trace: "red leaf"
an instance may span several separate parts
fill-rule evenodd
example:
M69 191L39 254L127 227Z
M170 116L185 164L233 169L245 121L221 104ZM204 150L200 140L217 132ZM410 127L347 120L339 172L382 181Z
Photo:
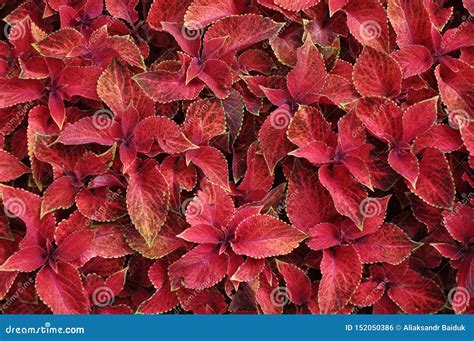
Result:
M155 101L162 103L166 103L178 100L193 100L198 96L205 86L203 83L196 79L186 84L186 71L190 61L183 57L184 62L171 61L169 62L163 63L156 67L156 70L140 74L133 77L145 94Z
M362 307L370 306L374 304L381 299L385 292L386 286L384 282L379 282L375 281L368 279L370 280L362 280L362 281L353 295L350 300L352 304Z
M153 314L160 314L170 310L179 304L178 298L175 292L171 291L171 286L167 274L166 263L163 261L156 261L149 269L148 275L153 284L156 289L156 292L149 299L142 303L138 309L138 313Z
M186 138L180 130L178 125L173 121L165 117L152 116L142 120L136 127L133 136L133 141L136 143L138 151L146 153L154 153L155 155L161 152L165 152L171 154L178 154L193 149L198 148ZM158 149L153 146L154 142L158 143Z
M84 230L73 233L66 238L60 243L55 251L55 256L57 257L58 261L71 262L79 258L90 248L94 238L94 231L88 230Z
M119 271L113 274L108 277L105 283L107 287L109 287L116 296L123 290L126 280L126 279L128 268Z
M445 153L449 153L457 150L461 148L463 144L461 137L458 131L452 128L448 125L442 124L438 124L433 126L424 133L419 135L413 143L414 147L414 152L418 153L425 148L430 147L434 147Z
M470 22L466 22L468 23L462 24L462 29L457 28L448 30L444 33L441 44L441 48L444 54L447 54L459 49L473 45L472 41L472 37L474 33L474 24Z
M8 216L18 218L23 221L27 229L26 234L20 245L25 247L30 246L36 246L47 239L52 240L55 228L55 223L52 215L48 215L40 219L41 198L33 193L23 190L1 185L0 190L4 206L7 210Z
M429 0L423 0L424 5L434 26L440 31L442 31L444 27L450 19L453 14L453 8L449 7L443 8L445 7L441 4L436 3Z
M208 225L218 229L224 228L232 218L234 214L234 204L232 198L220 187L207 183L205 183L194 199L188 201L187 205L184 205L185 213L187 222L192 226Z
M420 275L414 271L408 269L397 282L395 286L390 286L388 293L389 297L408 314L428 314L438 312L443 306L445 302L445 298L442 290L435 282Z
M80 186L75 185L73 177L68 176L64 176L55 180L47 189L44 194L41 209L41 217L49 213L61 208L66 209L70 207L74 204L75 198L80 188Z
M446 228L453 238L461 243L466 244L473 240L474 236L473 222L474 212L474 208L469 206L458 203L454 208L453 212L445 211L443 214L443 221Z
M268 18L259 15L247 14L249 15L235 16L231 16L219 21L210 27L206 33L204 39L204 45L206 46L212 40L225 37L225 42L224 44L218 53L218 56L223 57L241 50L260 42L268 39L276 35L283 25L275 22Z
M283 311L283 305L287 302L288 298L285 291L281 291L278 281L274 273L267 269L263 269L265 270L260 274L259 279L259 285L258 289L256 293L256 299L260 307L265 314L281 314Z
M428 100L422 101L408 108L403 115L402 124L403 122L403 141L408 143L418 136L424 133L436 122L437 116L437 112L438 96Z
M474 1L472 0L463 0L464 7L469 11L471 15L474 13Z
M183 241L177 238L176 235L181 230L184 224L183 220L180 220L178 216L171 216L162 228L152 244L150 246L133 226L127 226L123 232L128 245L134 250L145 257L152 259L162 258L183 246Z
M325 81L326 75L326 71L322 55L320 53L309 37L308 37L302 47L297 52L297 63L294 69L289 73L287 77L288 91L297 103L308 105L314 103L318 98Z
M150 314L159 314L164 313L176 307L179 303L178 299L175 293L168 289L163 288L163 289L157 291L147 300L142 303L138 308L137 313Z
M421 45L408 45L393 53L392 56L399 64L403 73L403 78L408 78L422 73L428 70L432 66L434 62L430 51L425 47Z
M400 48L403 48L409 45L422 45L430 49L432 48L431 33L431 29L432 25L427 12L421 1L399 0L388 0L388 16L393 27L397 35L397 42Z
M83 189L76 197L76 205L81 214L92 220L100 222L109 222L114 221L126 214L126 209L125 200L122 190L115 192L106 187L101 187L93 190Z
M147 21L151 26L153 28L157 30L162 30L162 22L180 22L183 18L192 1L193 0L184 0L180 1L168 0L158 0L153 2L148 13Z
M431 244L441 255L452 260L457 260L461 258L462 256L462 250L460 247L451 245L450 244L434 243L436 244Z
M182 288L178 292L178 294L181 305L185 310L189 310L196 314L221 314L227 311L227 305L225 300L222 294L218 290L214 288L197 291L190 290Z
M256 278L263 270L265 263L264 259L259 259L247 258L243 264L239 266L237 270L232 276L232 281L245 282L249 282Z
M218 244L224 238L224 234L220 231L213 227L209 225L198 225L187 229L178 236L178 237L190 242L204 244Z
M133 26L138 19L138 14L135 8L138 4L139 0L105 0L107 11L115 17L120 18L126 20L129 24Z
M456 116L460 115L461 120L471 119L473 113L474 101L471 94L473 90L474 69L469 65L459 61L456 65L456 72L444 65L438 65L435 72L442 100L449 109L452 116ZM456 121L452 124L456 125Z
M0 108L6 108L17 104L36 100L42 97L45 89L42 81L36 80L25 80L16 78L8 79L4 78L0 78Z
M196 29L204 27L215 22L220 19L233 15L242 14L244 9L244 1L240 0L235 1L229 0L216 1L208 0L195 0L189 7L184 18L185 26Z
M18 275L18 272L0 272L0 299L2 299L3 300L9 291L14 282Z
M387 52L389 48L389 36L387 22L387 15L381 3L377 0L367 0L363 1L351 1L348 5L344 7L344 11L347 15L347 25L352 35L363 45L371 47L381 52Z
M207 85L214 93L218 98L223 99L227 98L230 94L232 82L232 75L229 66L223 61L216 59L208 59L204 65L204 67L197 77ZM188 76L189 74L189 69L188 70ZM187 83L189 80L187 78Z
M107 42L111 48L112 48L119 54L121 58L129 64L129 65L137 67L143 70L146 70L146 67L144 63L144 59L140 50L135 43L130 37L122 37L115 36L107 38Z
M331 127L320 111L312 107L307 107L301 106L291 121L291 124L288 130L288 137L292 143L300 147L304 147L314 141L321 141L331 146L335 146L337 135L332 131Z
M211 182L222 187L222 188L229 191L228 174L228 166L227 161L222 153L217 149L213 147L200 147L199 149L190 151L186 153L187 162L191 162L195 165L200 168L209 180Z
M290 155L307 159L309 161L314 164L325 164L330 162L332 158L336 151L323 142L315 141L311 143L288 154Z
M262 150L269 170L272 175L274 173L274 169L277 163L286 156L291 149L291 145L287 138L286 132L291 120L292 116L290 112L287 108L282 107L272 112L263 124L259 132L259 138Z
M94 100L99 100L96 88L97 82L102 71L101 68L91 66L89 67L78 67L73 66L67 67L61 73L59 82L63 84L67 84L64 88L63 92L67 99L74 96L80 96Z
M39 247L26 247L28 248L21 249L9 257L0 267L0 271L10 271L31 272L36 270L44 264L45 260L45 250Z
M301 11L313 6L317 5L320 1L321 0L297 0L289 2L282 0L275 0L275 4L279 5L281 7L291 11Z
M361 203L367 198L367 194L363 187L354 180L349 172L344 167L336 165L332 170L327 166L321 167L319 171L319 178L322 184L328 191L331 195L336 209L339 213L350 218L361 230L364 224L364 216L361 210Z
M102 73L97 83L97 92L101 100L105 102L110 109L119 117L131 104L144 116L141 117L149 116L149 114L154 113L152 100L145 96L144 92L140 88L137 83L132 80L130 71L120 63L114 60Z
M277 261L277 266L279 271L282 275L285 281L288 294L290 300L294 303L298 305L309 303L311 295L311 283L307 275L299 268L292 264L283 262L281 261Z
M169 189L166 181L158 169L155 162L149 160L143 162L136 171L131 174L129 184L127 191L127 206L132 222L149 245L152 245L166 219L168 209L169 195Z
M329 74L326 78L326 81L322 90L321 89L321 94L325 96L332 101L335 105L345 105L357 99L358 95L352 81L345 78L337 75L333 75Z
M349 1L350 0L328 0L328 4L331 17L335 12L336 12L342 9Z
M40 270L36 277L36 290L41 300L56 314L88 314L88 302L85 291L78 272L71 264L61 262L57 264L57 273L52 270L48 265Z
M309 234L310 238L308 242L308 246L312 249L317 251L327 249L341 244L342 242L341 228L333 224L329 223L320 223L310 229Z
M47 57L63 59L72 57L76 57L80 55L80 51L78 54L78 47L82 47L87 44L85 39L83 35L79 32L74 29L70 28L64 28L59 30L48 36L43 40L33 45L43 56Z
M29 173L29 168L22 163L13 155L5 151L0 149L0 182L6 182L14 180L26 173Z
M375 232L365 237L360 238L352 244L359 256L362 263L367 263L384 262L395 265L403 262L410 254L414 250L415 246L414 242L410 240L403 230L391 224L385 224Z
M264 157L258 148L258 144L254 143L249 148L247 156L247 170L243 179L238 188L241 191L245 193L245 196L248 201L252 201L260 199L267 195L273 184L273 179L268 168Z
M412 152L408 151L401 151L393 150L389 152L388 159L389 164L397 173L401 175L412 184L416 184L420 172L418 159Z
M203 244L198 246L186 254L176 262L170 265L169 270L171 280L178 278L182 278L185 287L199 290L211 287L223 279L227 272L228 256L225 254L219 254L219 247L211 244Z
M443 153L433 148L427 148L422 155L420 162L420 175L415 188L410 184L408 184L411 191L431 206L442 208L452 208L455 194L455 189L449 165Z
M128 246L125 240L125 237L121 229L117 226L112 224L108 225L107 224L103 224L93 230L95 233L94 239L92 243L92 248L97 256L105 258L115 258L124 256L132 253L132 250ZM156 241L160 237L157 237Z
M324 250L321 265L322 278L320 284L318 297L320 309L322 314L333 314L337 313L346 306L361 281L362 269L359 258L355 250L350 246L338 246L328 250Z
M402 73L399 65L393 58L386 54L370 48L365 48L354 66L354 71L353 75L354 79L354 84L359 93L363 96L371 96L394 97L399 96L401 89Z
M238 227L236 231L235 238L231 244L234 251L238 254L245 255L257 259L287 254L297 247L306 237L302 232L269 215L255 215L244 220Z
M215 101L205 100L200 100L193 103L188 109L186 115L186 119L183 123L181 129L191 142L197 145L207 145L211 139L222 134L226 131L225 119L223 106L219 103Z
M401 140L403 131L402 122L403 111L391 100L380 97L367 97L358 101L356 113L358 117L372 134L383 141L390 143Z

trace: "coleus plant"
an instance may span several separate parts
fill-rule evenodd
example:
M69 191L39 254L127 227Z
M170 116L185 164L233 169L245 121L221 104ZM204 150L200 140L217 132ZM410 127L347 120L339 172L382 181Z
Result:
M0 43L0 306L3 313L142 314L181 313L207 314L246 313L260 314L441 313L474 313L474 178L472 174L474 146L474 77L473 2L440 0L215 0L106 0L59 0L29 1L0 1L4 35Z

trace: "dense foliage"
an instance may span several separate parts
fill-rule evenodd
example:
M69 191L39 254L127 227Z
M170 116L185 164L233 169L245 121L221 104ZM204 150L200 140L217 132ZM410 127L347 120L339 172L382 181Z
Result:
M472 313L474 309L474 178L472 174L474 145L474 0L117 0L0 0L4 36L0 44L0 303L3 313L129 314L134 313L311 313L315 314L382 313Z

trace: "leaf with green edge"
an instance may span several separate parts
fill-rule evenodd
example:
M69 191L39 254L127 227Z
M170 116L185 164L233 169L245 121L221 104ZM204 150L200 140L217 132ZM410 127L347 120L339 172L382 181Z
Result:
M151 246L161 228L165 222L168 213L169 195L169 188L165 179L157 167L157 163L151 160L147 160L136 166L136 169L131 172L126 199L129 214L134 225L143 237L149 246Z
M293 227L269 215L254 215L241 222L237 228L234 240L231 242L232 248L237 254L244 255L257 259L287 254L294 250L306 238L305 234Z

